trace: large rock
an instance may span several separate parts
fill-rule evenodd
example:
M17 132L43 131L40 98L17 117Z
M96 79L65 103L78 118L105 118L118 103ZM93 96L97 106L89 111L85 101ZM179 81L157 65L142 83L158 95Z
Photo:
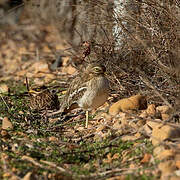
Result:
M145 96L138 94L139 95L130 96L132 97L122 99L115 103L110 107L109 112L111 115L115 115L119 113L120 111L135 110L142 110L147 108L147 101Z
M175 138L179 138L180 136L180 128L174 126L168 125L164 125L160 123L158 124L157 125L157 126L153 128L152 133L152 138L151 136L152 143L153 145L157 145L161 143L163 141L167 139L170 140L168 139Z

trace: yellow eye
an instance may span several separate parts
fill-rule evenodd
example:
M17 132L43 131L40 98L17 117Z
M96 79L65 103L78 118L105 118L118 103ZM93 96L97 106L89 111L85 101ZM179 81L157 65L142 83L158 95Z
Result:
M95 72L99 72L103 70L102 69L101 67L95 67L93 68Z

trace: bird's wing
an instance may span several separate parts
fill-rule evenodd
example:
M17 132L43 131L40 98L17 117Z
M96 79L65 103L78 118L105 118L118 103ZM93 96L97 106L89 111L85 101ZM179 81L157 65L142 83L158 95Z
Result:
M64 97L61 102L61 106L62 112L65 108L69 108L73 103L77 102L78 99L83 96L84 93L87 89L87 83L88 79L86 77L78 76L71 82L71 83Z

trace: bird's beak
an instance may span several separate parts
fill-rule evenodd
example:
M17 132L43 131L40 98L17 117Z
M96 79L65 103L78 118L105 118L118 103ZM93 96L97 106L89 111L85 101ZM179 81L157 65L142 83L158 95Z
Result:
M38 94L38 92L34 90L31 89L27 92L30 94Z

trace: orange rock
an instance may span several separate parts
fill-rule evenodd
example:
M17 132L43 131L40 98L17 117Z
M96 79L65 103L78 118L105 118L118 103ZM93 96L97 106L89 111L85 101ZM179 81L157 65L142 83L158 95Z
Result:
M173 127L169 125L164 125L160 123L158 123L162 125L160 126L158 126L152 130L152 143L153 145L157 145L161 143L164 140L171 138L179 138L180 136L180 129L177 127L178 128L174 127Z
M120 111L135 110L133 109L138 110L142 110L147 108L147 104L146 97L142 95L138 94L139 95L131 96L132 97L122 99L115 103L109 108L109 112L111 115L115 115L119 113Z

